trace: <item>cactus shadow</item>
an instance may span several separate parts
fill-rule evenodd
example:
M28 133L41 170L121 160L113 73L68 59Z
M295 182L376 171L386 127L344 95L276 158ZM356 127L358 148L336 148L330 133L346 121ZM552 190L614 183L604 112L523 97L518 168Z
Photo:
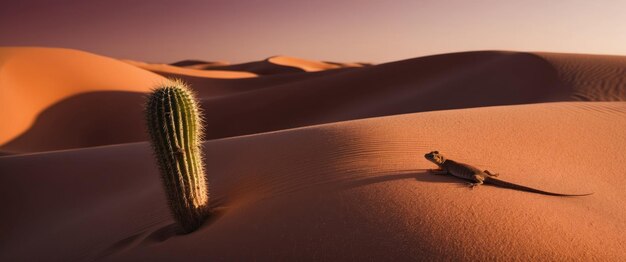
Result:
M211 204L211 211L209 215L204 222L198 229L193 232L185 234L182 228L177 223L173 223L165 225L151 233L144 239L143 243L160 243L166 241L171 238L184 235L193 234L206 228L218 220L225 214L228 208L220 205L224 204L223 200L219 200Z
M97 261L113 255L124 250L126 250L134 246L145 234L145 232L140 232L142 233L135 234L118 241L101 252L96 256L93 259Z
M144 239L143 243L156 243L163 242L172 237L182 234L182 229L179 225L175 223L171 223L164 226L158 229L151 233Z

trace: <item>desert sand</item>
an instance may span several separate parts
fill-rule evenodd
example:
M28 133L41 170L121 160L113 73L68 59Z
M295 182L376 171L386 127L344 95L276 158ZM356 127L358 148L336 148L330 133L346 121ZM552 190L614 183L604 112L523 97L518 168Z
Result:
M161 76L126 64L115 59L104 57L75 50L44 48L0 48L0 120L5 123L0 130L0 150L21 152L37 146L40 140L52 144L71 144L76 143L75 139L82 139L73 136L88 132L84 129L94 128L93 122L106 121L128 121L119 116L125 111L113 109L119 104L114 100L100 99L96 94L102 94L106 97L125 96L123 104L127 107L140 100L130 98L146 92L157 83L165 80ZM107 134L101 135L94 129L93 143L100 144L117 143L118 139L111 140ZM109 109L105 108L102 103L96 107L90 102L101 101L110 105ZM77 101L74 97L93 97L85 99L90 101ZM97 117L89 117L87 112L99 114ZM23 140L15 140L17 136L27 137ZM97 113L101 110L110 111L102 114ZM51 116L45 116L49 111L53 111ZM64 142L57 142L55 138L60 138ZM73 106L64 106L65 101ZM79 147L85 145L79 143L74 146Z
M443 54L377 65L324 62L283 56L242 64L188 60L171 64L156 64L114 59L75 50L44 48L0 47L0 122L0 194L6 211L1 214L0 261L54 261L99 260L107 261L358 260L540 260L619 261L626 256L626 135L626 57L569 54L486 51ZM177 77L189 82L200 98L206 120L205 161L214 215L199 231L178 236L166 202L158 171L143 128L142 104L146 91L167 77ZM471 190L462 179L428 174L427 169L436 167L422 156L435 149L455 160L500 173L502 179L555 192L595 194L584 197L552 197L485 185Z

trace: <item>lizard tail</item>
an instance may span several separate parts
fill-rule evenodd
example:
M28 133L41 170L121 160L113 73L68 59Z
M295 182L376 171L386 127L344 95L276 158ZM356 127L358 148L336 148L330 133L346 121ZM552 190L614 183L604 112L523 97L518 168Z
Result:
M528 192L537 193L546 195L557 196L587 196L592 194L594 193L578 194L566 194L556 193L545 191L524 186L512 183L498 179L490 177L488 177L483 181L486 183L501 187L512 189L520 190Z

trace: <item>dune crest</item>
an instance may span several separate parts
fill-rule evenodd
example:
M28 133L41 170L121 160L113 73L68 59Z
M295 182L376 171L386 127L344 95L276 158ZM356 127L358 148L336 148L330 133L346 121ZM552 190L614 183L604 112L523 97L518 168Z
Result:
M224 79L231 79L246 78L257 77L255 73L239 71L219 70L201 70L188 67L180 67L167 64L152 64L143 62L128 60L122 60L127 63L143 69L157 73L170 73L183 75L188 76L211 78Z
M352 63L344 63L346 64L325 62L321 61L307 60L299 58L286 56L275 56L267 59L269 62L280 65L293 67L301 69L307 72L311 72L322 71L331 69L335 69L345 67L362 67L362 64Z

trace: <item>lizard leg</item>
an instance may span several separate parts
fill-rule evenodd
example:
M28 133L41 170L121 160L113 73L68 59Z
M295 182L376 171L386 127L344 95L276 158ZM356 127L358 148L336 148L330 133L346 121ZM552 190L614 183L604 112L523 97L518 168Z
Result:
M435 175L446 175L448 172L440 168L438 169L429 169L428 172Z
M469 183L471 189L472 189L477 186L482 185L485 178L481 175L478 174L474 175L473 174L474 183Z
M491 173L490 171L486 170L483 171L483 172L490 176L497 177L500 175L497 173Z

